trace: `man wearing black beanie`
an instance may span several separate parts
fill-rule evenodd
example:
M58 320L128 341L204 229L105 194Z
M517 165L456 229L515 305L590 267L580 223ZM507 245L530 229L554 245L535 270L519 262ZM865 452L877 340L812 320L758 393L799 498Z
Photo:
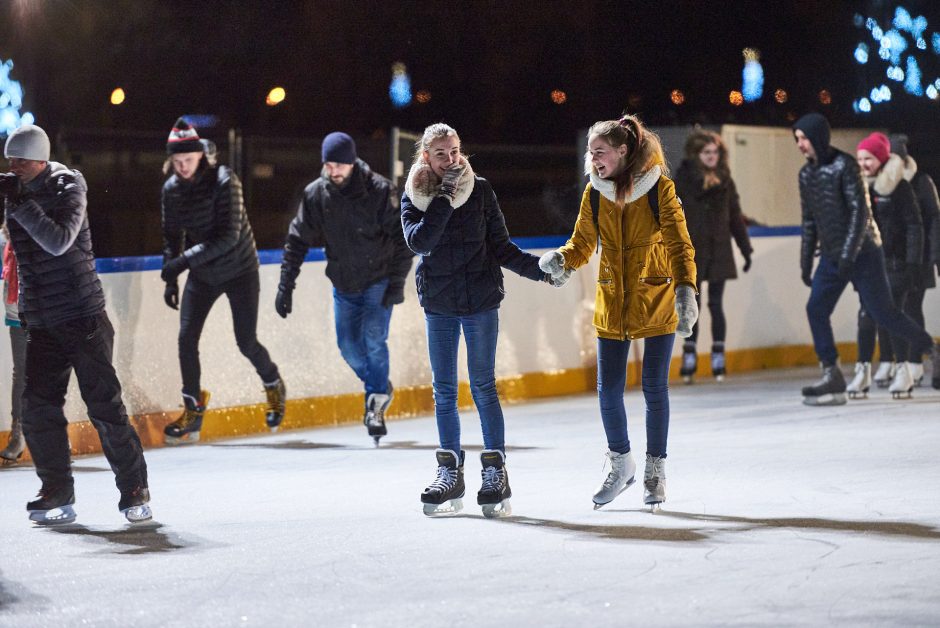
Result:
M387 342L392 305L404 302L404 284L411 266L412 254L403 237L397 194L390 181L372 171L368 164L357 157L355 141L347 133L335 132L325 136L322 145L323 166L320 177L307 186L297 214L290 226L285 245L280 283L275 305L279 315L285 318L292 311L292 292L308 249L315 243L324 243L327 257L326 274L333 284L335 323L338 345L344 359L363 383L365 390L364 423L376 444L387 432L383 416L392 399Z
M805 405L837 405L846 403L846 383L840 367L830 319L840 296L849 282L853 284L866 311L878 323L910 343L911 353L932 354L934 366L933 386L940 389L940 349L924 329L895 307L888 284L880 235L874 221L867 191L855 158L830 145L830 125L820 113L810 113L799 119L793 126L794 139L807 161L798 173L802 212L800 265L803 282L811 289L807 312L815 349L822 368L822 380L802 389ZM818 250L819 262L813 274L813 259Z

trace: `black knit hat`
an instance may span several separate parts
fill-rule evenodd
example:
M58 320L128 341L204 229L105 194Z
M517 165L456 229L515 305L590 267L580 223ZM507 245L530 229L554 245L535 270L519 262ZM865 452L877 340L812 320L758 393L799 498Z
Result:
M201 142L196 129L189 124L184 118L180 117L175 124L169 135L167 142L167 154L198 152L204 152L204 146Z
M332 162L344 164L351 164L355 163L357 158L355 141L348 134L341 132L334 132L327 135L324 139L322 145L322 158L323 162Z

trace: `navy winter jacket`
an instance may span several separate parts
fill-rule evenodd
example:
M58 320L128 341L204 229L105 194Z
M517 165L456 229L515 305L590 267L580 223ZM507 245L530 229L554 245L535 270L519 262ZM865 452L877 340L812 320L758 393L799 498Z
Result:
M405 194L401 202L401 218L406 242L411 249L421 257L416 269L416 282L420 305L428 312L454 316L471 315L498 307L505 294L501 266L532 280L546 280L546 275L539 269L537 257L521 250L510 240L502 213L491 185L482 177L475 177L473 190L467 202L455 210L446 198L438 197L431 201L426 211L419 210Z
M7 223L18 267L20 316L27 326L40 328L53 327L74 319L93 315L105 310L105 299L96 270L87 213L87 185L81 173L56 162L49 162L48 167L26 186L28 191L18 203L6 202Z

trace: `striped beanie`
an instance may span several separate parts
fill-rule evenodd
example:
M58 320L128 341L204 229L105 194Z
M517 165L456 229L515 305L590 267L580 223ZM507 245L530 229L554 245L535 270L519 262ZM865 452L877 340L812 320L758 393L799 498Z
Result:
M198 152L204 152L204 146L201 142L196 129L189 124L184 118L180 117L174 125L169 135L167 142L167 154Z

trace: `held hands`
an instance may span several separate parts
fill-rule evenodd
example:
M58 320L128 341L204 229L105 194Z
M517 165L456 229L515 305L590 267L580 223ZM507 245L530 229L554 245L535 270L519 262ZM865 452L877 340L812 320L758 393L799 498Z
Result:
M281 284L278 289L275 302L275 308L277 312L281 317L286 319L287 315L291 313L292 309L292 288L289 288L282 284Z
M164 300L167 306L174 310L178 310L179 298L179 290L177 282L175 280L167 283L164 292Z
M438 196L448 198L452 203L455 199L457 194L459 181L466 168L465 164L458 162L447 168L443 176Z
M168 283L175 283L178 276L189 267L187 258L183 254L171 259L164 264L161 273L161 279Z
M682 338L689 338L692 334L692 330L698 318L699 313L694 290L689 284L682 283L678 285L675 290L676 295L675 302L676 311L679 319L676 334Z
M542 271L554 277L562 275L565 271L564 266L565 261L563 254L556 250L547 252L540 257L539 262L539 266Z

